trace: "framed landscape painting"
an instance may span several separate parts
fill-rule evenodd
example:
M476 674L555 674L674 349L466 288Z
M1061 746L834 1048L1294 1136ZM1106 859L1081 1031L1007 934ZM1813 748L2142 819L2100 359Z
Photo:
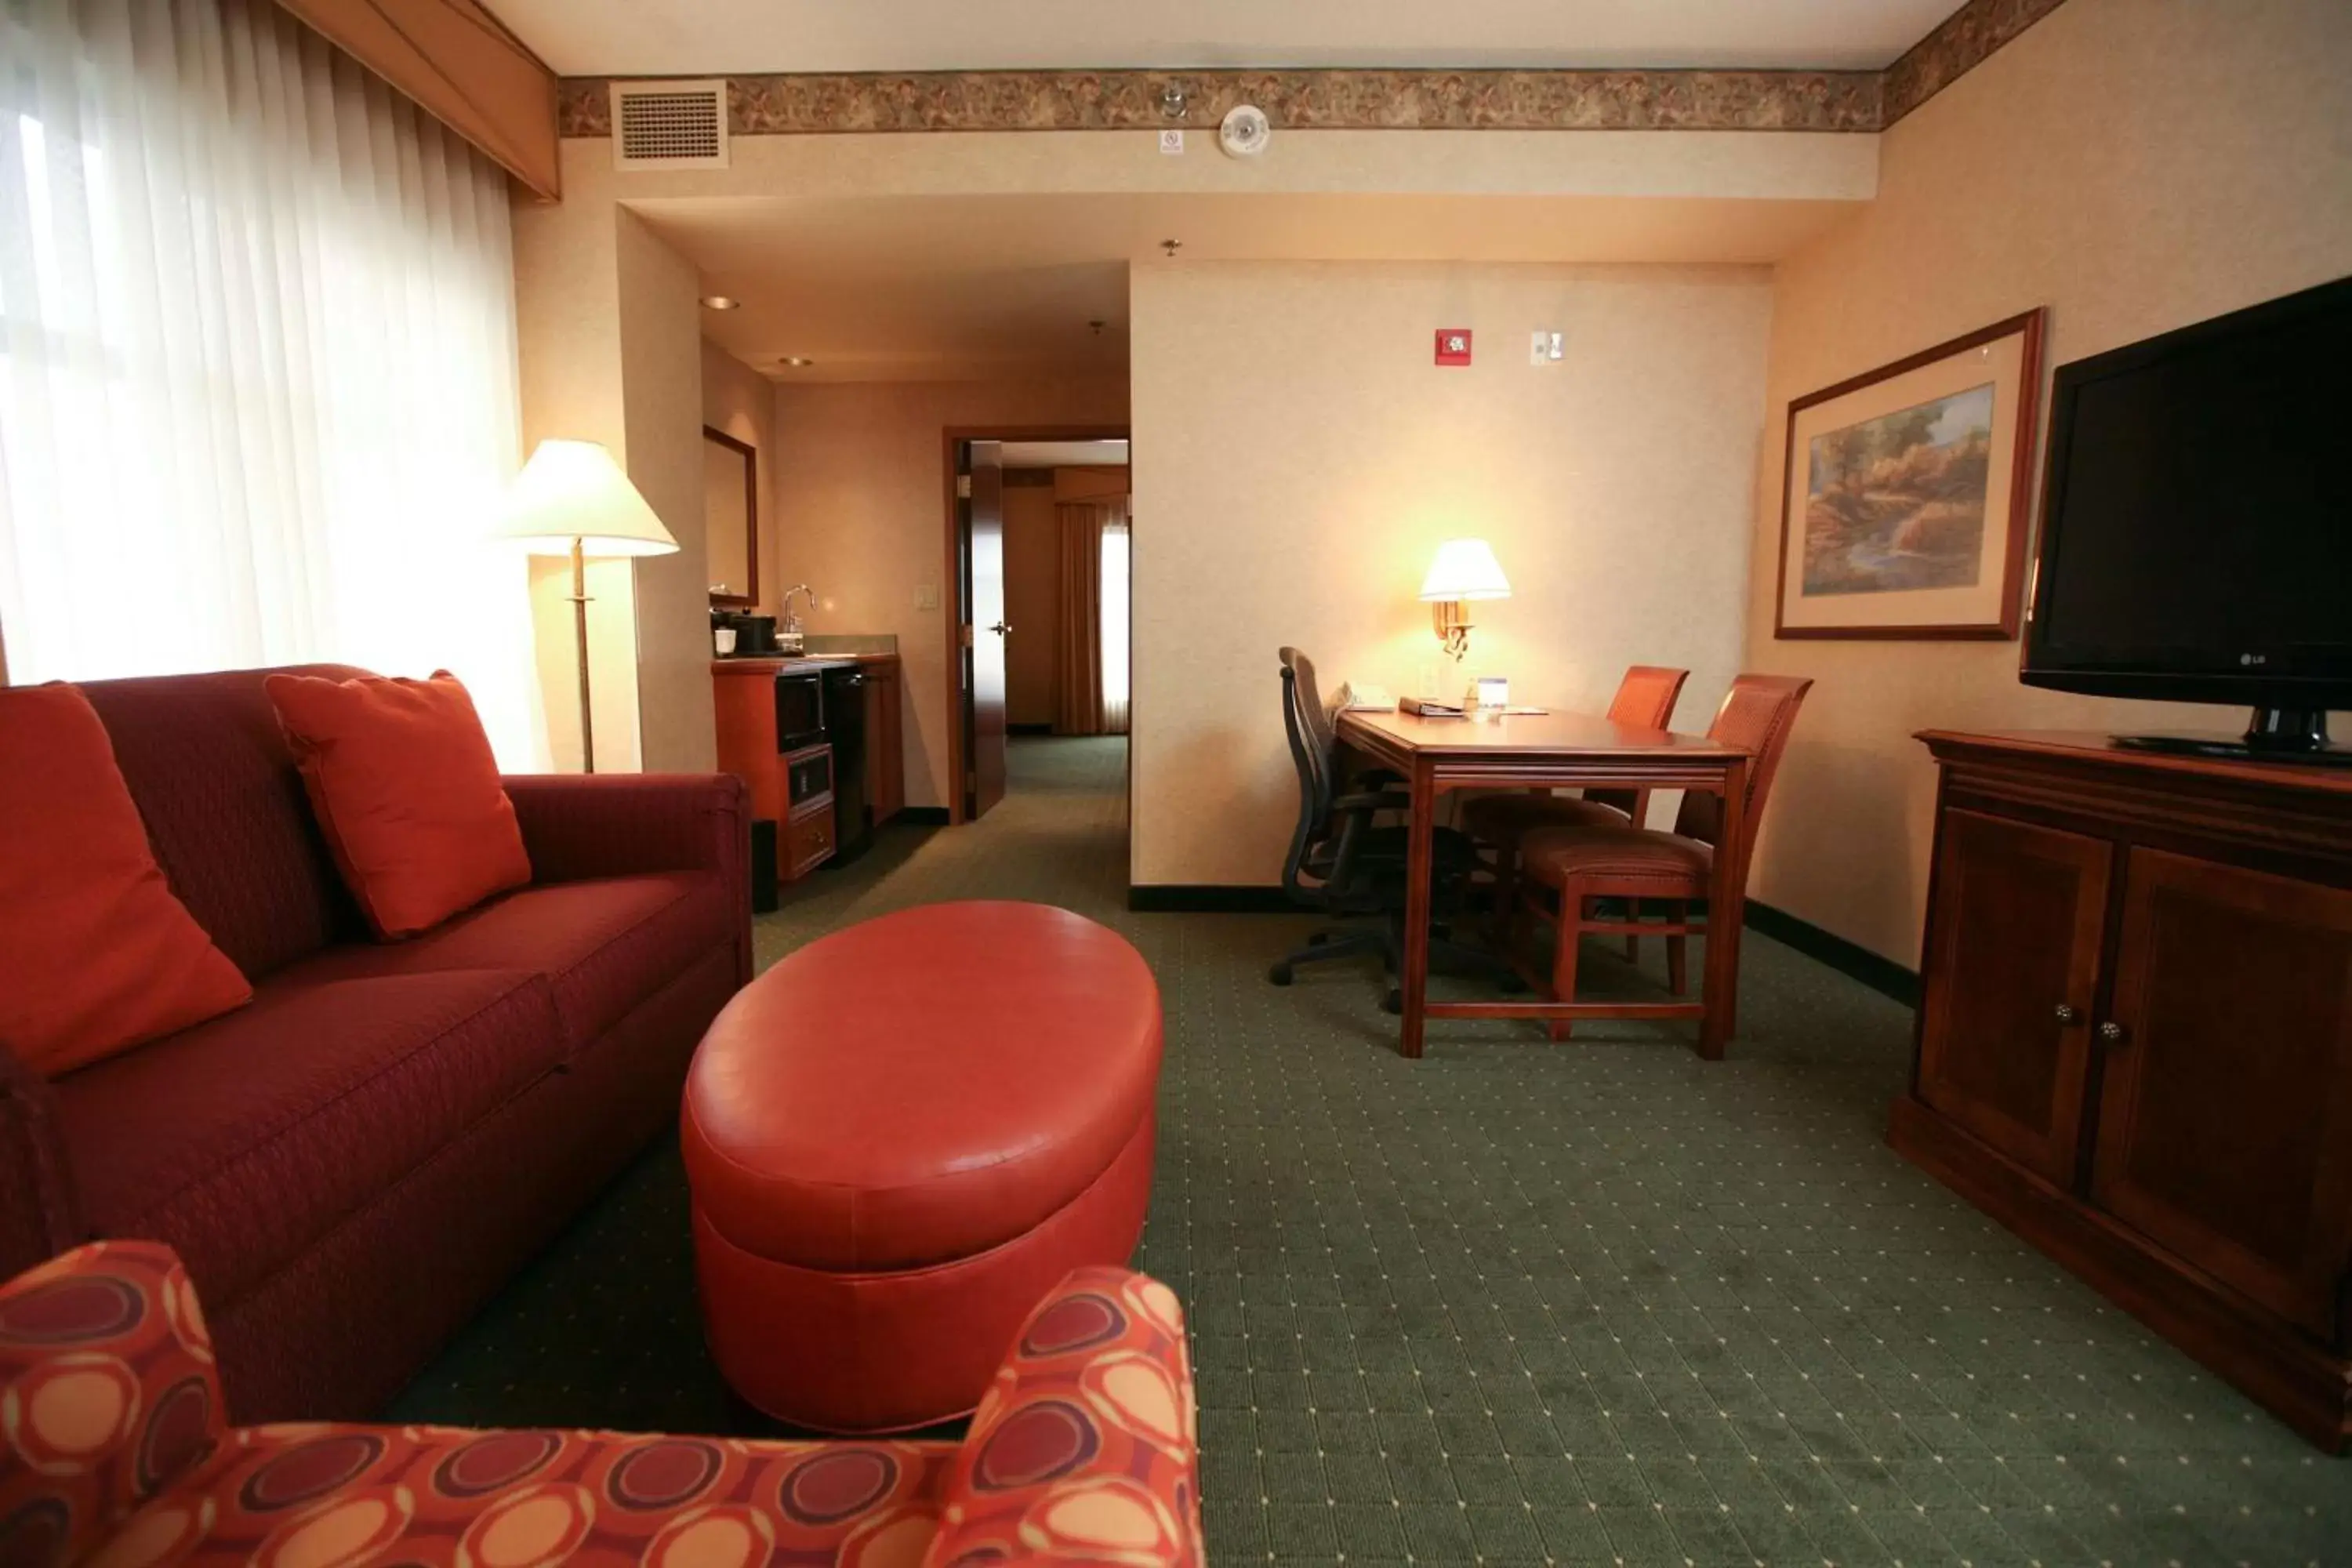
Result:
M2043 312L2036 309L1791 402L1788 424L1776 636L1784 638L2013 638L2019 630L2020 594L2030 515Z

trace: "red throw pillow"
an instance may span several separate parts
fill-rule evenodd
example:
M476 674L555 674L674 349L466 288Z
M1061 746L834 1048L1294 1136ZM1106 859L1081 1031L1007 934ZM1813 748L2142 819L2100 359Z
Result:
M517 819L480 721L463 684L444 670L426 680L367 677L347 680L274 674L264 683L298 761L310 801L340 870L377 936L392 941L416 934L500 891L528 883L532 875Z
M227 1013L251 999L251 986L167 886L100 720L79 688L55 684L0 689L0 1045L47 1077Z

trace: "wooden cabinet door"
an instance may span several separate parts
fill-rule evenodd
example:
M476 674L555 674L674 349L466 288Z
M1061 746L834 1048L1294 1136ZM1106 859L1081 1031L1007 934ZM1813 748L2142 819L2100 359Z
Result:
M2157 850L2135 848L2128 858L2110 1030L2101 1031L2105 1061L2093 1178L2093 1201L2177 1255L2309 1331L2334 1340L2352 1215L2352 892Z
M2077 834L1952 808L1943 815L1924 971L1918 1094L1950 1121L2057 1186L2073 1186L2090 1056L2089 1041L2113 853L2110 843Z
M868 668L866 686L866 795L875 826L878 827L903 809L903 768L899 687L897 666L877 664Z

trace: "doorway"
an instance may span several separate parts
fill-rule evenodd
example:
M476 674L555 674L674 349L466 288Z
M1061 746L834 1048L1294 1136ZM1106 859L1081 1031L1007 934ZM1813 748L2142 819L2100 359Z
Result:
M1131 670L1129 429L1121 426L992 428L952 427L944 432L947 577L948 687L951 823L977 822L1002 801L1015 773L1007 764L1008 748L1045 738L1125 736ZM1119 772L1126 773L1124 741L1118 742Z

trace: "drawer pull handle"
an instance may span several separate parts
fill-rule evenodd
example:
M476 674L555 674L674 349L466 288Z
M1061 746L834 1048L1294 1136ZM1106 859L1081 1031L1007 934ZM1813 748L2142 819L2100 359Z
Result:
M2055 1019L2063 1026L2073 1026L2080 1021L2081 1016L2076 1008L2071 1005L2062 1002L2055 1006Z
M2121 1024L2111 1020L2099 1026L2097 1032L2099 1038L2108 1046L2121 1046L2126 1038L2126 1031Z

